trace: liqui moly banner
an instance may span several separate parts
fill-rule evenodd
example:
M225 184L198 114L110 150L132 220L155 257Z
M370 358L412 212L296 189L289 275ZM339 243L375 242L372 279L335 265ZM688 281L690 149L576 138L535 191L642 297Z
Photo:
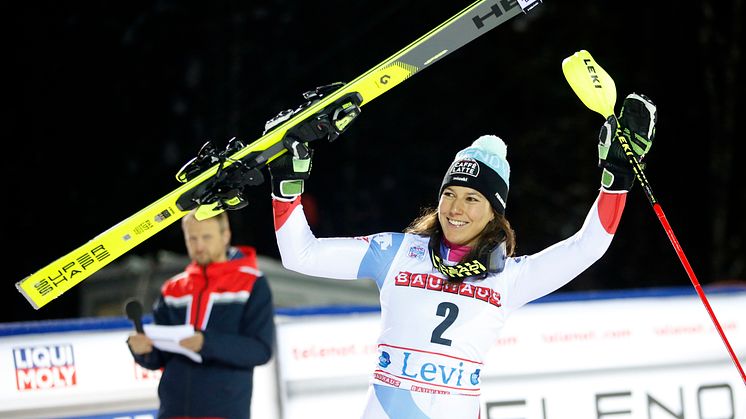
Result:
M0 336L0 418L6 419L53 418L71 418L112 419L116 418L153 419L158 408L157 388L162 374L162 370L148 370L135 363L126 343L130 329L108 330L96 327L92 330ZM277 397L273 390L277 388L274 361L255 369L254 401L252 405L253 417L273 419L279 417ZM94 322L89 320L83 323L89 326Z
M157 407L157 387L161 372L142 369L135 363L125 342L130 331L117 331L99 331L90 333L76 332L33 335L7 336L0 339L0 417L13 417L30 408L36 409L37 417L56 417L66 406L83 405L119 404L124 396L147 408Z
M76 385L76 370L72 344L53 344L46 345L18 347L12 349L14 362L17 387L18 391L29 391L65 387L71 387Z

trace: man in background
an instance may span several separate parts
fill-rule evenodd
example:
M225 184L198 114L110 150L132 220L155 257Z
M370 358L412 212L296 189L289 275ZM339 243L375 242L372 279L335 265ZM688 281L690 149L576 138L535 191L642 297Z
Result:
M270 290L267 280L257 268L256 253L252 247L230 245L231 233L226 212L199 222L193 210L182 219L182 229L191 262L184 271L165 282L153 310L154 323L158 325L179 325L188 324L194 327L194 335L180 341L180 345L201 355L202 363L193 361L185 356L156 349L148 335L138 333L131 335L127 342L136 362L149 370L163 369L158 391L160 402L158 418L249 418L254 367L269 362L273 351L275 330L273 319L274 314Z

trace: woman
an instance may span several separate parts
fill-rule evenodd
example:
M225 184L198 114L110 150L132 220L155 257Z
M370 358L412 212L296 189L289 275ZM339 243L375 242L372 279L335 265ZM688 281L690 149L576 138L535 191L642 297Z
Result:
M629 138L639 160L649 150L654 133L655 107L645 96L631 94L625 99L618 131L614 118L608 119L601 131L599 147L600 165L603 169L601 190L580 230L571 237L530 256L514 257L515 236L505 216L510 170L503 141L495 136L483 136L457 154L442 182L438 207L414 221L404 233L382 233L363 237L318 239L312 233L302 211L298 173L292 171L292 157L289 152L271 165L276 236L283 263L289 269L310 275L342 279L373 278L380 291L382 329L378 339L378 353L363 418L479 418L480 373L484 356L495 341L509 314L520 307L563 286L601 257L610 245L634 177L614 133L621 133Z

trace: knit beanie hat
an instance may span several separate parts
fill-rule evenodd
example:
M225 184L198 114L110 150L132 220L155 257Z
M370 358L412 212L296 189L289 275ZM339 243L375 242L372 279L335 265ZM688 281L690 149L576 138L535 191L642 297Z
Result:
M458 152L455 157L443 180L440 190L440 195L446 187L451 185L468 187L477 190L485 196L496 211L501 214L505 213L509 184L510 167L506 159L507 147L502 139L494 135L483 135L473 142L472 145Z

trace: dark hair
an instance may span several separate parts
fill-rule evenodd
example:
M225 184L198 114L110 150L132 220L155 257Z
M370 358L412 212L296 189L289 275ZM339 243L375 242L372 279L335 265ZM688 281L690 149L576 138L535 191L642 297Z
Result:
M503 242L506 244L506 256L510 257L514 254L516 245L515 233L506 217L492 208L495 217L487 224L479 235L476 244L469 253L462 260L469 261L477 259L481 260L485 257L497 246ZM412 221L404 231L406 233L428 236L432 239L441 240L443 235L438 218L438 212L437 208L426 208L419 217Z

